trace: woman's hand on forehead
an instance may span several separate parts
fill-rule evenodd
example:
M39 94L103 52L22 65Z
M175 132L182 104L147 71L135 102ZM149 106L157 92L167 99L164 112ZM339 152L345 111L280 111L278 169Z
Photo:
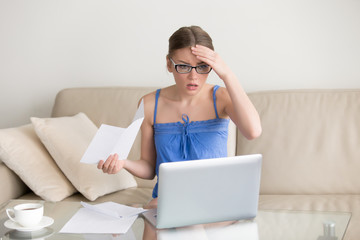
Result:
M224 80L226 75L231 73L230 69L222 59L218 53L207 47L200 45L196 45L195 47L191 47L192 53L200 60L212 67L213 69L219 77L223 80Z

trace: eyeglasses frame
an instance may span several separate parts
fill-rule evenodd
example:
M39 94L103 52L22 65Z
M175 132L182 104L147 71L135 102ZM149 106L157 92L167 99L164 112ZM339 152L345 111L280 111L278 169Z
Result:
M193 66L186 64L176 64L171 57L170 59L169 57L170 60L173 64L176 71L177 72L180 74L186 74L191 72L193 68L194 69L195 67L195 71L199 74L207 74L211 72L212 68L210 66L210 70L208 72L204 73L199 73L197 67L205 65L209 66L208 64L204 64L195 66ZM187 72L185 72L183 73L178 71L177 66L179 66L180 65L184 65L192 68L189 69L191 70Z

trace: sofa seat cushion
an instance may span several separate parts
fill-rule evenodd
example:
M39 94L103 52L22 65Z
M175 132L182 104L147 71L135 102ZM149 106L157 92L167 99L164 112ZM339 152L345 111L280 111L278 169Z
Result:
M343 239L346 240L354 239L358 239L360 235L360 228L357 226L360 221L360 195L261 195L259 201L259 209L266 210L280 210L313 211L326 211L347 212L351 212L351 218Z

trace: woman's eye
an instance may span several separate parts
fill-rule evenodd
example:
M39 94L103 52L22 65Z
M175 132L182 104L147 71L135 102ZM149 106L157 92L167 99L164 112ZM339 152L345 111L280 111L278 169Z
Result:
M197 68L202 70L207 69L210 67L207 65L200 65L198 66L197 67Z
M179 68L183 70L187 69L190 67L187 65L178 65L178 69Z

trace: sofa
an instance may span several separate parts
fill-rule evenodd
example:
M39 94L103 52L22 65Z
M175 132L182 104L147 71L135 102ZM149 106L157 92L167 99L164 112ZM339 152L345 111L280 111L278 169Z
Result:
M232 122L229 126L228 155L238 155L262 153L263 159L259 205L259 209L271 209L351 212L351 218L344 239L360 239L360 230L357 226L360 220L360 89L313 89L311 90L290 90L251 92L249 96L260 114L263 129L262 136L253 140L248 140L239 133ZM93 165L79 164L80 158L98 127L102 124L127 127L131 122L141 96L156 89L155 87L94 87L92 88L72 88L61 90L56 97L51 117L47 118L32 118L29 124L15 128L0 130L0 182L1 186L0 205L4 205L10 199L38 199L45 198L50 201L90 201L97 202L112 201L124 204L145 204L150 200L152 189L156 180L146 180L135 178L124 170L120 178L104 174ZM22 159L21 150L13 149L14 145L25 146L24 142L19 143L15 142L24 135L24 129L31 130L31 139L36 142L38 148L42 148L42 156L46 155L47 163L33 163ZM97 180L83 185L88 180L80 179L90 171L98 171L99 179L104 176L115 178ZM138 159L140 155L140 132L129 154L129 159ZM31 182L52 171L51 175L35 184ZM28 172L35 165L39 168L52 165L52 170L40 169ZM89 189L97 183L99 188L89 195ZM127 183L108 187L109 182ZM62 163L63 159L75 161L74 166L72 162ZM44 128L48 130L47 136L42 136ZM72 129L69 134L63 124ZM28 163L27 169L17 169ZM52 176L59 178L51 184ZM70 122L77 117L77 125ZM86 168L80 172L76 172L76 168ZM40 189L42 184L50 182L47 186ZM71 189L64 192L59 193L60 189ZM55 187L61 181L68 182ZM59 139L51 140L54 134ZM79 138L79 134L88 136ZM17 160L22 164L16 165ZM57 199L51 197L57 195Z

